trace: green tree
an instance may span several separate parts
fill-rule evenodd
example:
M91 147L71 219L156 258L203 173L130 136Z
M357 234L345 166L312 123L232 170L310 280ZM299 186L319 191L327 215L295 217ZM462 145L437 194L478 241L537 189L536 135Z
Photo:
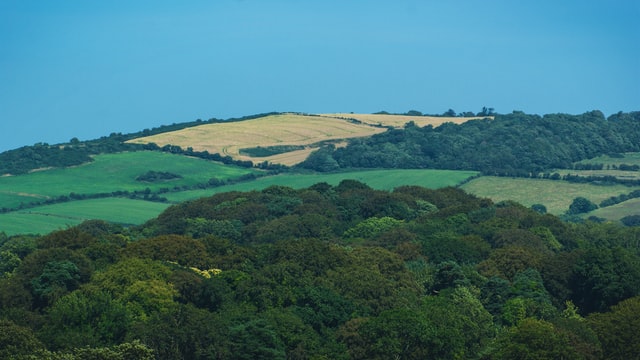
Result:
M587 317L588 324L594 329L602 345L603 351L607 359L637 359L640 353L640 342L638 342L638 334L640 334L640 295L626 300L625 300L611 307L611 311L604 313L593 313Z
M553 359L580 359L580 356L572 346L569 337L564 333L555 328L554 325L546 321L528 318L522 320L516 325L500 333L492 347L493 348L488 358L497 360L504 359L542 360Z
M69 350L75 347L92 347L109 346L121 343L124 339L131 320L128 312L124 303L113 299L110 295L102 291L89 291L77 290L64 296L49 308L46 318L46 322L39 334L45 341L50 349L62 349Z
M0 251L0 278L3 277L10 276L13 271L21 264L21 260L19 256L10 251Z
M80 282L80 270L73 262L64 260L65 261L52 261L47 263L39 276L31 281L31 285L34 294L45 303L51 304L65 293L72 291L78 287Z
M285 346L274 329L264 319L256 319L230 328L229 333L231 344L231 352L234 358L239 359L255 360L260 359L286 359Z
M0 319L0 358L5 359L9 359L14 356L28 355L38 350L44 348L44 346L37 338L29 328L17 325L11 321L2 319Z
M567 212L568 215L573 215L587 213L594 210L598 208L596 204L587 199L583 197L576 197L571 203Z

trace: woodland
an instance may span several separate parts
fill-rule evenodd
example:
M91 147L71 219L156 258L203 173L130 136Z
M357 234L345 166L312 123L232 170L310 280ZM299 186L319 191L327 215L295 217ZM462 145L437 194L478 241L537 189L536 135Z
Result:
M512 359L639 359L640 349L640 227L594 221L569 222L546 212L543 206L526 207L511 201L497 202L468 194L457 188L430 189L405 185L389 191L376 190L356 180L345 180L334 186L323 182L301 190L277 185L251 192L226 192L174 205L142 225L128 227L95 220L44 235L0 235L0 359ZM351 140L346 147L323 146L296 169L248 162L172 146L126 144L130 138L202 124L202 120L124 135L116 134L90 141L71 140L68 144L40 144L0 153L1 174L19 174L46 167L63 167L86 163L95 154L126 151L151 150L183 154L236 165L280 171L330 171L355 168L420 168L477 170L486 175L560 178L553 169L577 167L576 162L601 155L640 151L640 112L618 113L605 118L600 111L576 115L555 114L540 116L515 112L490 119L423 128L411 124L371 137ZM150 170L139 178L140 183L175 179L178 174ZM579 214L594 205L577 197L569 211ZM616 203L640 196L632 191L606 201ZM619 180L594 178L580 181L598 182Z
M640 352L636 336L640 325L640 228L596 223L572 224L511 202L494 203L453 188L434 190L413 186L379 192L358 181L346 180L334 187L323 182L302 190L273 186L261 191L223 193L173 206L141 227L127 228L94 220L40 237L22 235L0 238L1 271L0 296L0 357L19 359L390 359L634 359Z

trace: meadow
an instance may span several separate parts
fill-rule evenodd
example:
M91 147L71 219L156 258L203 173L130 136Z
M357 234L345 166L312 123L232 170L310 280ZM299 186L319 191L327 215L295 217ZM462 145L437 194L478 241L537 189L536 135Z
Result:
M590 159L577 162L584 164L593 164L614 165L619 166L620 164L635 165L640 165L640 153L625 153L620 157L612 157L608 155L605 155Z
M616 185L606 186L590 184L581 184L550 180L483 176L462 185L462 189L477 196L490 198L495 201L512 200L527 206L535 204L543 204L551 214L560 215L565 213L574 199L579 196L584 197L597 204L610 197L628 193L640 187L629 187L622 185Z
M640 215L640 199L636 198L637 199L631 199L615 205L607 207L597 209L585 215L585 217L594 216L606 219L613 220L618 220L626 216L631 215Z
M41 234L75 225L89 219L98 219L128 225L139 225L159 214L171 204L115 197L98 199L78 200L55 204L38 206L8 213L0 214L0 230L9 235L21 233L30 233ZM321 181L334 185L345 179L353 179L366 183L374 189L389 190L402 185L416 185L432 188L455 186L478 173L472 171L425 170L368 170L329 174L284 174L259 178L255 180L201 190L189 190L160 194L172 203L176 203L222 192L260 190L273 185L289 186L295 188L308 187ZM94 189L110 190L127 188L128 181L123 180L121 185L114 179L102 178L106 183L100 183L100 178L95 178L94 188L86 188L87 193L101 192ZM220 174L227 174L227 179L232 177L239 168L212 163L217 166L215 176L225 178ZM131 162L139 154L143 160L153 158L156 153L131 153L117 155ZM68 194L69 190L79 192L77 187L62 189L47 189L49 185L43 185L40 192L52 194L56 191ZM189 167L179 169L177 164L166 168L186 176ZM187 160L199 160L184 157L176 158L177 155L170 155L165 161L172 159L178 163ZM125 180L145 169L144 167L134 170L130 168L128 177L121 174ZM38 177L45 184L49 183L44 176L49 172L44 170ZM90 165L67 170L81 169L85 171L90 169ZM206 182L212 172L200 179ZM54 170L52 179L57 179L58 175ZM107 157L106 162L117 160ZM195 173L204 169L192 169ZM66 181L71 181L68 173ZM198 174L192 174L197 179Z
M435 170L418 170L412 169L400 170L395 169L391 170L368 170L326 174L314 174L310 175L300 174L283 174L259 178L253 181L240 183L201 190L195 190L164 194L167 199L172 202L179 202L212 195L216 193L232 191L245 191L260 190L273 185L287 186L298 189L310 186L320 182L325 182L331 185L338 185L342 180L351 179L362 182L377 190L391 190L396 187L404 185L416 185L434 189L450 186L456 186L471 177L476 176L478 172L472 171Z
M44 234L79 224L85 220L98 219L124 225L138 225L156 216L167 208L170 204L123 198L105 198L74 201L50 205L45 205L8 213L0 214L0 230L8 235L21 234Z
M206 151L230 156L238 160L248 160L259 163L265 161L287 165L291 166L301 162L314 150L314 144L325 141L336 141L344 139L369 136L386 131L386 129L362 124L358 124L341 119L325 117L294 114L278 114L237 122L206 124L166 133L134 139L128 142L141 144L154 143L160 146L170 144L186 148L190 147L197 151ZM240 154L240 150L245 148L277 146L280 145L304 145L310 148L266 157L252 157Z
M204 183L213 177L224 180L257 171L189 157L166 153L148 151L111 154L104 154L95 156L94 161L80 166L38 171L23 175L0 177L0 208L15 208L23 204L38 203L48 199L63 196L67 196L71 193L88 195L102 193L110 193L118 191L143 191L148 188L153 191L163 188L169 188L194 185ZM182 178L151 183L138 181L135 179L150 170L168 172L180 175Z

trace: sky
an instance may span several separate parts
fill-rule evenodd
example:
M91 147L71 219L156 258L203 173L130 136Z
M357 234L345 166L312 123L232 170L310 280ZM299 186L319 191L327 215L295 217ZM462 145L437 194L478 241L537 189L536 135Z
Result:
M1 0L0 5L0 151L41 142L53 144L69 141L73 136L85 141L118 132L129 133L168 124L211 118L224 119L274 111L318 113L335 112L371 113L381 111L402 113L411 110L438 115L448 110L479 112L485 105L502 114L517 110L535 114L560 113L578 114L597 109L607 114L640 110L640 0L325 0L121 0L97 1Z

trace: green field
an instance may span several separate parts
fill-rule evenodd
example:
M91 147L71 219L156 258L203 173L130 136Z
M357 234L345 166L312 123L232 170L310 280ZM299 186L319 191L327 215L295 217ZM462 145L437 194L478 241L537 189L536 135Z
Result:
M589 164L596 164L613 165L617 166L621 164L634 165L640 165L640 153L625 153L623 158L616 157L612 157L605 155L590 159L578 162L578 163Z
M629 187L622 185L604 186L588 184L581 184L550 180L497 177L486 176L475 179L463 185L462 189L477 196L490 198L495 201L512 200L527 206L535 204L541 204L545 205L549 213L557 215L565 213L574 199L580 196L584 197L597 204L610 197L628 193L640 187Z
M124 225L141 224L157 215L169 206L169 204L151 202L142 200L135 200L124 198L105 198L103 199L95 199L75 201L51 205L40 206L20 211L0 214L0 232L4 232L8 235L12 235L22 233L43 234L70 226L76 225L86 220L93 219L99 219Z
M105 198L74 201L50 205L39 206L9 213L0 214L0 231L10 235L21 233L43 234L55 230L78 224L87 219L97 219L124 224L140 224L160 214L169 204L122 198ZM161 195L175 203L228 191L242 191L259 190L272 185L281 185L296 188L304 188L320 182L325 182L334 185L345 179L353 179L369 184L372 188L389 190L401 185L418 185L431 188L437 188L456 185L478 173L471 171L424 170L368 170L333 174L307 175L285 174L261 178L251 181L203 190L196 190L166 193ZM201 169L193 169L194 174L187 174L192 177L201 176L203 181L215 175L220 178L237 176L236 170L248 170L213 164L217 166L217 173L208 173ZM121 189L132 185L131 181L125 181L118 187L117 179L109 179L103 183L96 177L93 189L105 189L110 186ZM163 167L151 166L156 169L184 174L186 180L188 167L177 172L177 165ZM126 170L128 175L120 174L118 178L125 179L137 176L144 167ZM186 158L174 159L174 155L163 160L181 162ZM48 186L42 189L41 193L54 193ZM86 172L89 165L68 170L81 169ZM143 159L153 157L151 153L144 153ZM133 153L128 153L125 158L131 161ZM45 176L48 172L42 172L40 176ZM58 181L62 181L63 176L55 175L60 177ZM69 174L64 174L70 182ZM118 159L106 159L114 162Z
M609 220L617 221L626 216L631 215L640 215L640 199L636 198L611 206L597 209L584 215L584 217L596 216L602 218Z
M203 190L197 190L174 193L164 194L171 202L179 202L212 195L216 193L231 191L243 191L260 190L273 185L280 185L295 188L304 188L320 182L325 182L335 186L345 179L353 179L367 184L373 188L383 190L389 190L402 185L417 185L429 188L439 188L457 185L469 178L478 174L474 171L428 170L365 170L340 173L304 175L296 174L284 174L260 178L252 181Z
M557 172L560 176L569 175L575 175L584 177L588 177L592 176L597 177L612 176L617 178L621 180L640 180L640 171L632 171L610 170L558 170L554 172Z
M34 202L40 202L49 198L73 193L84 194L111 193L117 191L138 191L148 188L153 191L163 188L172 188L176 186L190 186L205 182L214 177L223 180L236 177L255 171L255 170L226 165L201 159L160 152L143 151L112 154L105 154L96 156L93 162L70 168L53 169L34 172L25 175L0 177L0 208L17 208L21 203L28 204ZM147 183L134 180L139 176L150 170L168 172L181 175L182 178L161 182Z

